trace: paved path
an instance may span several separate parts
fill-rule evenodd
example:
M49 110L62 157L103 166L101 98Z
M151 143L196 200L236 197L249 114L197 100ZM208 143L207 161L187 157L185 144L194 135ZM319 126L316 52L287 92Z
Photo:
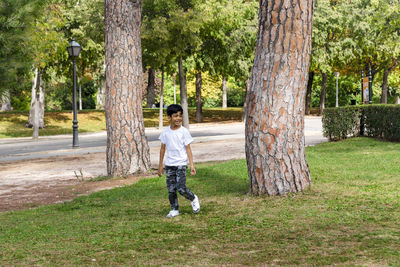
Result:
M106 132L98 132L96 133L87 133L79 134L79 139L80 147L72 150L72 135L60 135L56 136L40 137L38 141L34 141L30 138L22 138L0 139L0 162L46 158L57 156L67 156L92 153L105 152L106 148ZM245 127L243 123L223 123L217 124L213 123L201 124L194 124L190 126L190 131L196 143L205 142L209 142L221 140L227 140L242 139L244 144ZM314 145L326 141L326 138L322 137L322 126L320 117L310 117L305 117L305 131L306 145ZM157 139L161 131L156 128L146 128L146 134L150 147L160 146Z

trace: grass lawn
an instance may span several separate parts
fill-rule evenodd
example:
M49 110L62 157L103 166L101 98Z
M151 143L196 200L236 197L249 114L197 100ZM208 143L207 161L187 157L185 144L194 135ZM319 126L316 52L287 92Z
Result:
M256 197L248 195L248 184L246 164L244 160L239 160L216 164L212 163L198 165L198 175L188 178L188 185L199 197L202 205L200 214L192 214L189 202L180 197L181 215L172 219L164 218L169 210L165 178L149 178L130 186L103 191L67 203L42 207L32 210L0 213L0 266L43 265L59 266L94 265L110 266L155 265L192 266L223 265L235 266L246 265L297 265L400 266L400 144L378 141L366 138L355 138L340 142L323 144L307 148L307 157L314 185L307 192L279 197Z
M27 137L32 137L32 128L26 128L25 125L27 123L29 116L29 112L0 112L0 138ZM72 134L72 120L73 116L71 111L66 111L64 112L46 112L44 117L45 123L45 128L39 130L39 135L42 136L62 134ZM105 131L106 129L105 115L104 111L88 110L78 111L78 132L90 132ZM205 108L203 110L204 122L238 121L241 121L242 115L242 108L229 108L225 109L217 108ZM145 127L158 127L159 119L159 109L144 109L143 112ZM189 111L190 123L195 123L195 109L190 108ZM166 114L166 110L164 110L164 125L168 125L168 119Z

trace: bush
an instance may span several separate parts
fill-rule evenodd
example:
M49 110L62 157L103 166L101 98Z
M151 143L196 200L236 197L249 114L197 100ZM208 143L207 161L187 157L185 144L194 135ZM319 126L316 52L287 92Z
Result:
M353 136L359 134L360 124L360 114L361 116L360 108L355 106L345 106L347 107L329 108L324 109L323 114L322 120L323 128L323 135L330 140L338 140L345 139L349 136Z
M400 105L365 105L363 106L351 106L335 108L328 108L324 110L322 119L324 136L331 140L339 140L344 139L350 136L361 135L365 135L390 141L400 141Z
M372 137L379 138L390 141L400 141L400 105L369 105L363 107L363 111L365 130L365 134Z

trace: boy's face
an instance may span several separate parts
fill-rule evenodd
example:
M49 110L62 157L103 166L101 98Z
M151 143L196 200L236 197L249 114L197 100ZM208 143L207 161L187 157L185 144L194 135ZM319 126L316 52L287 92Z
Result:
M180 111L176 113L173 113L170 117L170 125L173 127L180 127L182 122L182 114Z

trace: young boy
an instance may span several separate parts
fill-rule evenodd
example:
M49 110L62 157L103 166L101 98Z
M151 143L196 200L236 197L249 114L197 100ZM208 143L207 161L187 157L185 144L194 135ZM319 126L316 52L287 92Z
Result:
M158 174L160 177L163 173L163 164L165 149L167 149L167 154L165 162L166 179L169 201L171 206L171 210L166 217L171 218L179 215L179 208L177 195L177 191L191 202L194 214L200 212L200 205L198 197L189 190L186 186L186 175L187 161L189 160L191 175L195 175L196 171L194 166L192 153L190 145L193 141L193 139L187 129L181 126L183 109L180 105L173 104L168 106L167 112L170 122L170 126L163 130L159 138L161 142L160 156Z

